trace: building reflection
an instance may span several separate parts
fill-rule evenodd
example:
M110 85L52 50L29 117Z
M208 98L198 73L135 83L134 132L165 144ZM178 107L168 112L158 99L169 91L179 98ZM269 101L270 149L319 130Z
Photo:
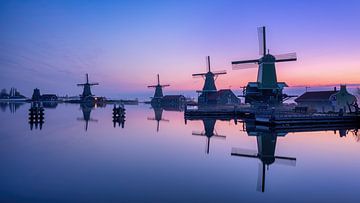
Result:
M9 112L12 113L16 113L16 112L19 108L25 104L25 102L0 102L0 108L2 112L6 112L7 109L9 109Z
M36 103L31 103L31 106L29 110L29 120L30 130L37 129L41 130L43 126L44 122L44 109L41 103L35 102Z

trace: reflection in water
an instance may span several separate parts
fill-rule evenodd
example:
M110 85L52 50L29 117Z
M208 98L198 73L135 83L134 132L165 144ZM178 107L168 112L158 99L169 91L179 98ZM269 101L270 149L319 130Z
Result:
M161 129L167 137L151 138L155 122L143 122L139 128L139 121L144 119L149 111L148 106L130 107L126 109L127 132L132 136L117 136L117 131L112 128L115 119L116 126L123 126L126 116L114 111L113 106L96 111L96 118L102 121L95 126L88 126L91 120L91 111L95 106L83 104L79 106L82 112L81 117L77 104L58 105L54 110L43 109L41 114L41 103L32 103L32 109L19 110L14 116L9 113L0 114L3 125L0 129L2 155L0 159L3 164L0 176L0 200L9 197L10 201L4 202L20 202L30 194L34 196L34 200L29 202L52 199L59 202L125 202L155 202L160 196L167 202L177 202L179 197L185 197L178 202L191 202L192 198L204 202L211 202L215 199L226 202L243 202L259 201L265 197L270 203L278 199L278 194L284 194L284 202L307 202L306 193L315 191L324 194L337 190L342 193L347 191L349 202L358 198L355 187L342 187L354 184L359 177L358 143L348 142L350 137L353 142L353 136L358 139L358 128L351 126L275 126L269 127L261 126L247 120L243 124L244 132L239 132L242 126L227 125L227 121L234 121L227 118L212 118L206 117L196 118L197 122L185 125L181 122L184 117L183 113L168 113L165 107L153 108L155 113L154 120L162 121L164 116L176 122L168 123L170 127ZM256 173L257 162L251 167L242 159L235 156L257 159L259 163L258 191L267 191L266 197L255 192ZM110 136L82 136L84 123L75 121L78 116L85 122L85 130L89 127L93 135L99 135L105 133ZM255 137L257 144L253 151L249 150L233 149L231 158L229 152L232 147L244 147L255 143ZM50 134L53 136L27 136L23 131L28 128L41 130L33 130L32 134ZM29 125L27 121L18 123L19 128L12 128L11 123L29 118ZM274 167L275 164L298 165L298 168ZM218 193L208 192L213 189L208 185L217 185L220 189ZM206 139L206 155L193 153L204 149ZM330 196L324 198L339 200L344 197ZM190 136L190 130L198 130L194 134L202 137ZM224 138L226 133L226 140L214 141L213 137ZM58 194L64 194L68 199L59 199ZM137 198L140 191L147 199ZM301 133L310 131L323 131L320 133ZM284 150L289 152L281 154L275 150ZM336 130L336 139L330 136ZM243 168L242 173L238 173L238 168ZM339 180L341 184L330 184ZM46 110L46 126L44 126L45 114ZM312 188L307 184L312 181ZM13 197L15 193L19 201ZM120 107L116 104L115 111ZM330 175L335 178L329 180ZM20 177L22 181L15 181ZM299 192L299 196L292 195Z
M44 123L44 109L40 103L34 102L36 103L32 103L30 108L29 111L29 119L30 129L32 130L34 127L35 125L35 129L38 129L38 126L40 130L41 130Z
M329 126L325 125L298 126L295 125L291 126L273 126L271 127L267 126L255 125L255 123L250 121L245 121L245 128L248 136L256 136L257 142L257 151L254 151L246 149L236 148L232 148L231 155L249 158L256 158L260 160L258 178L257 190L263 192L265 191L265 180L266 170L268 170L270 165L274 164L281 164L289 166L296 166L296 158L290 157L280 156L276 156L275 153L277 137L283 137L287 135L287 133L302 132L327 131L332 130L336 133L338 130L340 137L345 137L350 131L358 140L358 136L357 134L359 126L354 126L354 124L348 125Z
M8 107L9 107L9 111L12 113L15 113L21 106L25 104L25 102L0 102L0 108L2 112L5 112L7 108Z
M81 109L83 114L83 118L77 118L78 121L85 121L85 131L89 130L88 129L88 123L91 122L98 122L98 120L94 119L91 118L91 113L92 109L96 106L94 104L90 103L81 103L80 106Z
M120 104L117 108L116 104L114 104L113 111L113 127L115 128L118 123L118 126L121 126L121 128L124 128L125 120L125 110L124 105Z
M154 106L153 108L154 112L154 117L150 117L146 118L149 120L153 120L157 122L156 128L156 132L159 132L160 125L160 121L170 122L169 121L169 120L162 118L163 110L165 110L161 107Z
M155 120L157 123L156 132L159 132L160 125L160 121L170 122L169 121L168 119L164 119L162 116L164 110L166 111L170 111L181 112L184 110L184 106L183 103L175 103L165 104L161 104L155 103L157 104L152 103L151 106L151 107L154 111L154 117L148 117L148 120Z
M219 138L226 139L226 136L222 135L220 135L216 132L215 128L216 120L215 118L205 118L201 119L203 122L204 127L204 131L200 132L196 132L194 131L193 130L192 135L201 136L206 136L207 140L206 145L206 153L209 154L210 148L210 139L213 137Z

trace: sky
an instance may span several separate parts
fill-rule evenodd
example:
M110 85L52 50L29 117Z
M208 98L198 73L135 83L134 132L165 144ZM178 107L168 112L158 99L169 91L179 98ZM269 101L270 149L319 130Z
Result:
M217 78L217 87L237 89L252 81L256 81L257 69L232 70L230 61L259 58L257 31L258 26L267 26L267 46L272 54L297 53L298 61L277 64L278 80L286 82L289 86L310 86L342 84L360 84L360 11L360 1L267 1L251 0L174 1L170 0L164 1L109 1L105 0L69 1L32 1L0 0L0 88L16 87L24 94L30 97L34 88L40 88L41 93L55 93L59 95L77 95L81 93L81 88L75 85L85 81L85 73L89 73L91 81L101 83L92 90L98 96L119 97L134 97L138 94L150 94L154 92L145 86L156 83L156 74L160 74L161 82L172 85L165 91L172 92L194 91L202 88L203 82L202 78L192 78L191 74L205 71L205 56L211 56L211 63L214 70L226 70L228 74Z

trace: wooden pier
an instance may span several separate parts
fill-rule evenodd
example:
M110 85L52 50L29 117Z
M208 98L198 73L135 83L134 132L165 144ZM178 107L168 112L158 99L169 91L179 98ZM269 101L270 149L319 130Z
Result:
M220 120L225 118L238 119L250 119L254 120L258 124L263 125L276 126L280 127L281 126L308 126L317 125L315 126L324 125L340 125L349 124L360 125L360 114L353 113L349 114L343 113L312 113L296 112L287 107L275 108L256 108L245 105L240 105L236 106L210 106L192 109L187 107L185 109L184 116L186 120L190 120L207 117L208 118L220 118Z

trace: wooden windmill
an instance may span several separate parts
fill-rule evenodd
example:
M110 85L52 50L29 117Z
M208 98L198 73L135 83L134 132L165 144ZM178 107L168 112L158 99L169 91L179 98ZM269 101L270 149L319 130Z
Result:
M215 94L217 93L217 89L215 83L215 81L219 75L227 74L226 73L226 71L211 71L210 56L207 56L206 59L206 72L202 73L200 73L192 74L193 77L200 77L204 78L204 85L201 91L196 91L199 93L200 93L198 100L199 105L203 104L207 104L211 103L210 98L209 100L210 95Z
M152 97L153 101L155 99L162 99L163 97L163 87L167 87L171 85L167 84L163 85L160 84L160 78L158 73L157 75L157 84L155 85L151 85L147 87L150 88L155 88L155 92L153 98Z
M91 92L91 86L99 85L99 83L89 83L89 78L87 72L86 74L86 83L78 84L76 85L79 86L83 86L83 93L80 95L82 100L84 100L89 97L91 97L94 95Z
M245 96L245 102L248 103L256 102L277 103L281 103L288 96L282 93L283 88L288 86L283 82L278 82L276 72L275 63L282 62L297 61L296 53L291 53L279 55L273 55L269 53L269 50L267 50L266 41L266 36L265 27L258 27L259 46L260 58L251 60L233 61L232 63L233 69L237 69L258 68L257 82L252 82L248 83L244 96Z
M193 77L201 77L205 79L204 85L202 89L202 91L198 91L203 93L212 92L216 92L217 90L215 83L216 78L220 75L226 74L226 71L215 71L217 72L211 71L210 56L207 56L206 59L206 72L204 73L200 73L192 74Z

